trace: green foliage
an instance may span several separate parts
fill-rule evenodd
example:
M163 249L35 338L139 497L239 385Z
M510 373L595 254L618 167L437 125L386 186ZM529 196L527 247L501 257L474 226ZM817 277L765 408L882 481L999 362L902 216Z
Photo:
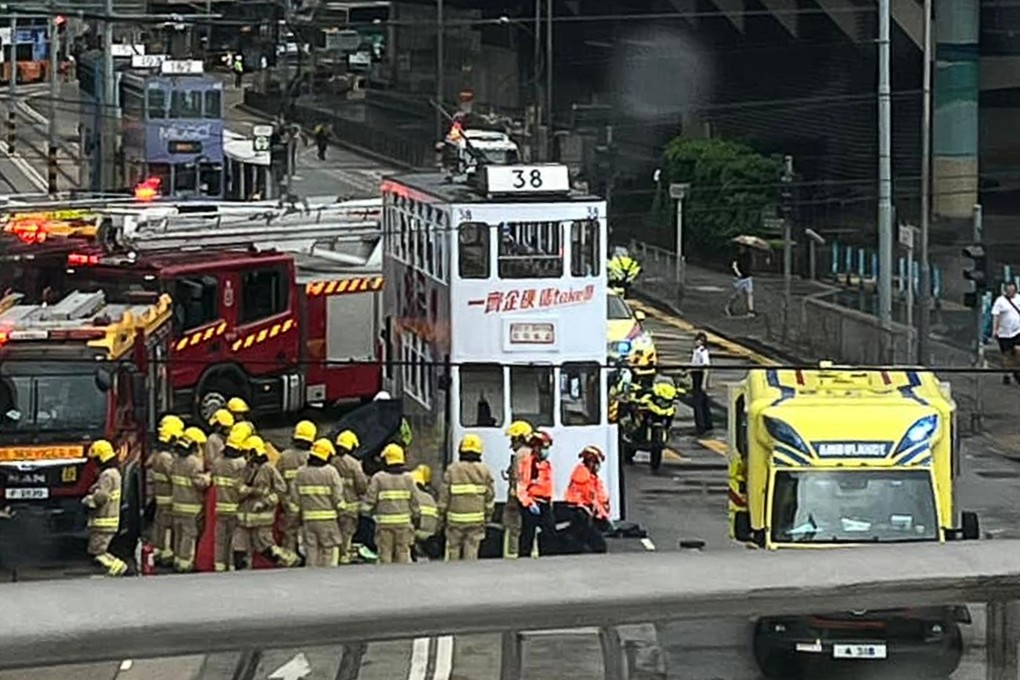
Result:
M683 205L685 247L691 247L705 254L714 254L726 249L730 239L740 234L762 234L762 215L778 203L783 162L781 158L762 155L742 143L720 139L689 139L678 137L667 144L664 153L661 182L662 192L656 198L652 208L660 224L670 224L673 202L668 199L669 183L689 183L690 187Z

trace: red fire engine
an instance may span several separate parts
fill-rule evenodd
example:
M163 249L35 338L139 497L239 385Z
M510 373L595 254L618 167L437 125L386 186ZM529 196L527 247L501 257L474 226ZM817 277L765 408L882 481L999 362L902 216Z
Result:
M172 307L169 297L162 295L151 304L110 304L101 293L74 292L51 305L21 305L21 295L8 295L0 299L0 515L0 536L15 524L19 551L29 552L28 541L84 532L86 518L80 501L97 478L97 470L86 454L92 440L107 438L118 452L124 477L121 528L132 550L142 526L142 515L146 502L142 467L147 449L146 433L154 430L157 416L169 407L170 392L166 369Z
M0 291L8 287L41 297L70 290L102 290L115 300L143 300L157 294L169 294L173 301L170 374L175 410L207 417L231 396L242 396L257 413L296 411L310 404L327 404L350 398L370 399L381 387L377 322L382 287L379 200L282 207L259 204L225 204L196 207L156 204L95 210L97 229L65 230L46 239L46 223L13 234L19 240L0 251L10 275L0 272Z

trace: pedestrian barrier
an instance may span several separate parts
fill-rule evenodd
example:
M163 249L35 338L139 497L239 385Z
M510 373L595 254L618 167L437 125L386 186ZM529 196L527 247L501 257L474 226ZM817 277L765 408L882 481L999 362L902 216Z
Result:
M915 545L904 544L820 551L738 551L617 554L524 560L492 560L379 567L236 572L227 574L3 584L0 593L6 615L0 618L0 669L235 651L345 644L434 636L611 626L719 617L753 617L833 611L989 603L987 634L991 678L1017 678L1017 645L1020 641L1020 584L1019 541L996 541Z

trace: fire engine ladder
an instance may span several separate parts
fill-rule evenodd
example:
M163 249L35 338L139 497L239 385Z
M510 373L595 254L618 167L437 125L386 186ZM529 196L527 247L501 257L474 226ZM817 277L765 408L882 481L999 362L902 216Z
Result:
M340 242L375 241L381 238L379 200L309 206L270 207L244 204L227 207L220 211L191 214L157 208L139 211L111 211L110 242L123 249L138 252L236 247L250 247L311 254L316 246L327 247Z

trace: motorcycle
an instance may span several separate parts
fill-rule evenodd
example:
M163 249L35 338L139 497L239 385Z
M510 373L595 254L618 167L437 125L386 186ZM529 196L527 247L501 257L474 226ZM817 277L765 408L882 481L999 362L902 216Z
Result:
M654 379L649 387L644 389L631 383L625 391L621 390L617 402L617 416L619 425L620 449L626 463L632 464L637 451L646 450L649 454L651 470L656 471L661 467L663 452L668 444L673 420L676 414L676 403L681 392L671 377L658 375Z

